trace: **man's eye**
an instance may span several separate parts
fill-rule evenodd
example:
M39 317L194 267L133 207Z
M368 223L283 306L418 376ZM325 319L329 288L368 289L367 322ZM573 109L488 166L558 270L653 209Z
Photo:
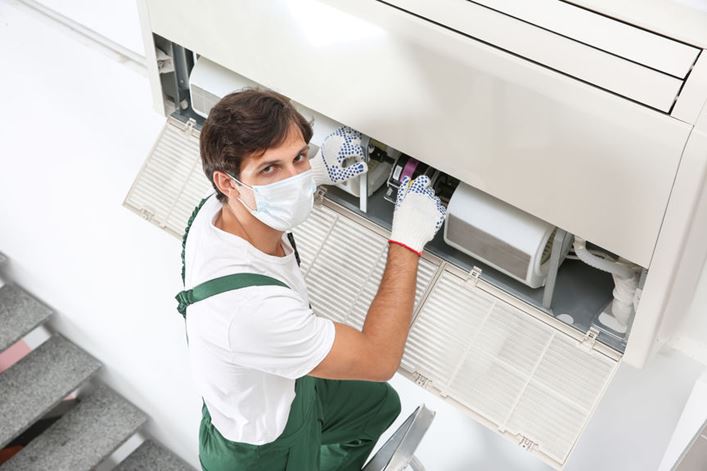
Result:
M261 171L262 174L268 174L272 173L273 170L274 172L274 166L268 166L264 168Z
M307 159L307 154L306 154L302 153L304 154L299 154L295 159L296 162L301 162Z

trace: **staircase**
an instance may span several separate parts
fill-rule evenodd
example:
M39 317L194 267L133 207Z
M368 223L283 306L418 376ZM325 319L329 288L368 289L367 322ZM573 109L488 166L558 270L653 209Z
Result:
M97 381L93 376L101 369L101 363L83 350L61 335L54 333L47 340L0 374L0 450L7 447L21 450L0 465L0 471L76 471L97 469L108 470L112 461L106 459L137 432L148 419L143 412L106 385ZM52 310L15 283L0 285L0 354L44 324L52 314ZM154 470L194 470L190 466L168 450L152 440L146 440L113 469L121 471ZM0 252L0 267L8 259ZM77 391L76 399L65 400L71 393Z

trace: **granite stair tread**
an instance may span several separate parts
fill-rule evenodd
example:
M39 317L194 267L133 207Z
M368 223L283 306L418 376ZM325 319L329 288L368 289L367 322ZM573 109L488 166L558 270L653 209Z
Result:
M91 390L80 396L77 405L12 458L0 467L1 471L17 471L34 470L73 471L91 470L109 456L144 424L147 418L144 413L106 385L97 383Z
M107 386L103 384L97 384L92 390L87 392L79 398L79 403L7 462L0 467L1 471L50 470L55 471L88 471L94 468L110 455L144 424L147 418L143 412Z
M0 449L6 445L39 419L92 376L101 366L99 361L60 335L55 334L0 375Z
M113 470L116 471L150 471L154 470L167 471L194 471L195 469L176 455L162 445L151 440L146 440Z
M10 283L0 287L0 328L0 352L6 349L47 320L53 311L18 285Z

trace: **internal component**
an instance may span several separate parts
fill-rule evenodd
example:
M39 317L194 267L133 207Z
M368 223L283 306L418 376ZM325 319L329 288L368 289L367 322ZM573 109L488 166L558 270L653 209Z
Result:
M633 315L640 299L639 279L642 268L620 257L615 259L606 253L589 251L585 240L575 236L574 250L578 259L595 268L612 274L615 286L613 293L614 300L597 319L601 324L619 333L625 333L629 322Z
M549 260L555 227L544 221L464 183L460 183L449 201L447 218L444 230L444 239L447 244L485 263L533 288L538 288L544 285L548 274ZM560 262L565 258L565 253L561 255Z
M361 144L366 154L363 159L367 162L368 171L365 175L367 179L367 196L370 196L385 183L391 168L391 164L394 160L393 156L397 157L398 152L387 146L366 136L362 136ZM336 186L350 194L360 198L361 192L361 176L359 176L337 184Z
M384 197L390 202L394 203L397 196L397 191L403 178L407 175L412 180L423 174L428 176L431 181L431 185L433 188L441 172L407 155L403 154L398 157L394 164L387 181L388 188Z
M437 195L446 207L449 203L454 192L459 184L459 180L444 173L440 172L432 187Z

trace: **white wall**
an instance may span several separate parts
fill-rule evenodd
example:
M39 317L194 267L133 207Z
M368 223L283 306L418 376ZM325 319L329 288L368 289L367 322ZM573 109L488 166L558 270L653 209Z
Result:
M40 15L11 1L0 2L0 87L3 91L3 111L0 115L0 247L11 259L8 274L55 309L52 326L104 362L103 378L152 417L148 430L173 449L194 461L197 440L190 432L197 429L200 399L191 387L185 351L183 320L175 313L173 297L180 289L179 241L146 223L120 205L164 121L152 111L147 78L83 43Z
M76 22L114 42L140 55L144 55L144 49L141 34L136 0L29 0Z
M200 399L190 380L182 318L176 313L173 297L180 289L180 242L120 206L160 129L164 119L153 112L147 78L69 32L13 0L0 1L0 89L4 91L0 129L0 249L11 258L9 275L57 310L51 326L96 356L104 365L102 378L152 417L146 431L196 466ZM644 370L621 368L601 407L581 439L568 469L575 471L599 469L646 470L657 464L699 368L675 352L663 355ZM429 470L501 469L505 471L546 469L538 460L400 376L391 381L401 395L405 415L423 401L438 414L418 453ZM113 10L85 7L98 19L113 16ZM629 453L641 452L646 443L652 452L635 461ZM129 29L138 24L136 15L121 16Z

